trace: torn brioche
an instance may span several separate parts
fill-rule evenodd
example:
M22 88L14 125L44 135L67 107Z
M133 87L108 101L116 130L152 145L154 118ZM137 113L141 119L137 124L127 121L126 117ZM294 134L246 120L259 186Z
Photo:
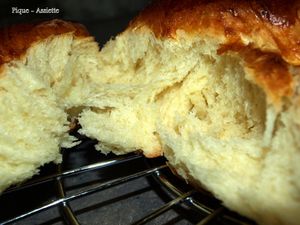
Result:
M94 83L98 83L102 90L94 98L100 98L93 110L84 110L81 114L79 120L82 127L81 133L99 140L98 149L104 152L125 153L137 149L142 149L144 154L149 157L164 155L178 174L192 184L206 188L222 201L225 206L262 224L277 225L282 224L297 225L300 220L300 124L299 72L300 58L299 34L300 26L298 16L299 1L292 1L287 4L280 1L191 1L156 1L138 16L123 33L107 43L100 53L99 68L99 75L92 78Z
M203 187L211 192L229 208L262 224L277 225L297 225L300 220L300 128L299 69L300 61L299 32L300 28L298 15L299 1L289 1L289 5L279 1L223 1L166 0L155 2L134 19L125 31L110 41L98 52L97 44L84 32L78 35L77 28L57 33L53 30L41 40L33 40L22 55L5 58L0 47L2 60L0 84L2 110L0 115L1 141L0 159L4 166L0 171L2 190L10 185L32 176L40 165L52 161L60 162L59 147L76 145L76 141L68 135L68 117L77 116L81 126L80 133L100 141L95 147L104 153L112 152L118 154L141 150L148 157L165 156L179 175L194 185ZM75 26L57 20L53 26ZM20 49L26 49L21 42Z
M61 162L60 147L73 147L76 143L76 139L68 134L69 129L68 110L82 103L88 95L87 80L87 73L96 61L96 56L99 52L98 45L82 25L58 20L54 20L35 24L24 24L3 28L0 32L0 143L0 178L0 192L11 185L28 179L38 172L40 166L53 161L57 163Z

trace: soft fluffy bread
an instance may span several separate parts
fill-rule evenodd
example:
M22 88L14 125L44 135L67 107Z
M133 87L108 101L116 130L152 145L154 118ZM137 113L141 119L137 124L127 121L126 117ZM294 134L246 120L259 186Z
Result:
M263 224L300 224L300 147L299 130L300 122L299 75L300 55L299 36L300 28L298 16L299 1L235 1L231 0L219 1L166 0L156 2L137 17L123 33L107 43L100 53L91 38L78 35L74 32L52 35L30 45L22 57L12 58L4 64L0 81L1 103L9 107L1 109L1 140L8 149L2 148L0 158L8 169L1 169L0 175L7 178L1 184L3 188L32 175L41 164L60 158L58 148L62 145L72 146L72 139L67 134L67 116L77 116L82 127L79 132L100 141L97 148L103 152L111 151L120 154L141 149L147 157L164 155L181 176L208 189L228 207Z
M100 76L94 77L94 82L100 84L102 90L98 94L100 98L95 109L83 111L79 120L83 128L82 132L101 141L98 147L103 151L112 151L119 154L141 148L147 156L165 155L171 164L181 176L208 189L228 207L255 220L261 224L300 224L300 187L299 88L299 34L300 28L298 16L299 1L284 2L280 1L174 1L158 1L143 12L133 21L127 30L111 41L102 49L99 64Z
M98 46L88 34L85 28L81 25L57 20L30 25L18 25L0 30L0 106L0 161L1 165L0 174L0 192L12 184L18 183L37 173L40 166L51 161L60 162L61 158L59 151L60 147L71 147L76 139L68 135L69 125L67 110L79 102L84 100L84 95L88 93L83 80L86 80L85 72L96 58L94 54L99 54Z

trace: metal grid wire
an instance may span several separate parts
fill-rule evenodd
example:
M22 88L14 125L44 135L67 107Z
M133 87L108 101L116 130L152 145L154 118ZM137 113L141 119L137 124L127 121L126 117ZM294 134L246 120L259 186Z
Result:
M11 224L17 221L21 221L26 218L54 207L59 207L62 215L62 219L66 224L75 225L80 224L70 204L73 201L115 186L142 177L152 177L156 183L172 193L172 199L142 218L137 218L133 224L138 225L145 224L171 209L178 204L182 204L186 207L191 208L202 215L200 220L196 225L215 224L226 224L230 225L247 224L254 224L253 222L236 214L231 212L225 208L215 199L209 193L200 190L196 190L189 186L181 183L184 183L171 173L164 159L154 160L145 159L141 154L129 154L122 156L118 156L104 157L103 155L104 160L75 168L64 170L65 164L58 165L55 173L32 180L20 186L12 188L3 193L3 195L13 194L25 189L29 189L50 182L55 182L57 189L58 198L37 206L25 212L0 222L1 225ZM130 163L135 163L138 159L146 166L139 168L135 171L128 174L98 181L93 187L84 187L75 193L67 194L65 189L64 180L70 177L75 177L97 171L104 171L108 168L113 168L119 165L125 166ZM209 203L214 202L214 204Z

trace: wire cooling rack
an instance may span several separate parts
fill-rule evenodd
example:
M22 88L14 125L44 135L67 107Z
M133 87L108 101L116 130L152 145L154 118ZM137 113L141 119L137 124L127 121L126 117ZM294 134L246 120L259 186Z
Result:
M156 189L160 189L164 196L163 204L153 207L149 199L145 201L141 197L140 202L144 201L138 213L133 215L128 214L120 215L125 219L118 222L118 224L177 224L178 220L171 219L168 221L159 218L173 208L185 217L193 218L186 223L180 224L195 224L199 225L212 224L241 225L239 224L255 224L255 223L230 211L223 207L219 201L206 191L196 190L191 187L171 173L164 158L154 159L147 159L139 154L131 154L120 156L110 155L104 156L92 149L94 142L88 139L84 139L82 145L74 149L63 151L64 159L62 164L53 168L50 173L38 176L20 186L12 188L3 193L0 200L0 204L3 208L0 211L0 224L26 224L21 222L27 218L56 207L60 209L60 219L65 224L76 225L83 224L90 224L90 222L80 221L72 203L77 201L76 206L81 205L85 198L112 188L116 186L128 183L132 187L131 181L146 178L149 182L151 188ZM8 202L16 201L17 206L22 200L23 191L34 189L29 199L40 198L44 198L42 186L50 182L55 188L56 198L38 204L34 203L29 209L27 208L15 211L11 209L4 209ZM79 160L78 156L79 152L82 154L92 154L91 159L79 166L74 161ZM95 197L91 199L98 201L98 207L105 207L104 199ZM113 224L117 222L107 223L112 217L112 215L101 220L108 224ZM94 178L92 180L79 182L90 176ZM96 209L87 207L84 211L92 211ZM101 215L96 213L92 217L97 220L97 216ZM12 196L18 196L16 200L11 200ZM68 179L76 180L76 182L67 182ZM32 222L32 224L38 224L43 222ZM128 217L134 217L129 220L124 220ZM124 205L124 207L130 208L130 206ZM126 197L116 199L126 199ZM43 224L53 224L48 222Z

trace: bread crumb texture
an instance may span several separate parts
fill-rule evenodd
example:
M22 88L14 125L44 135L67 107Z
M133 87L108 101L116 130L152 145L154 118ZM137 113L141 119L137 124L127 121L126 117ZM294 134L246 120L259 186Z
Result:
M127 30L108 42L99 53L97 45L90 36L78 36L71 32L53 35L33 43L21 57L3 64L0 82L0 99L2 106L0 116L0 138L2 146L0 150L1 170L0 190L30 177L37 172L40 166L51 161L60 162L59 147L72 147L77 142L68 134L69 118L77 117L81 126L80 133L100 141L95 147L104 153L112 152L119 154L140 150L148 157L164 155L179 174L190 182L208 189L228 207L263 224L276 225L297 225L300 220L300 145L299 132L300 126L298 49L286 53L272 33L285 31L292 35L299 29L297 20L277 29L276 25L259 17L262 22L254 26L256 33L248 33L236 28L230 32L232 26L248 27L250 19L245 20L246 5L226 1L237 14L231 13L218 20L217 12L227 7L218 1L205 5L203 1L192 1L179 7L176 0L156 3L134 20ZM212 23L185 17L186 13L199 8L195 13L200 17L211 10L217 13L206 15L216 22ZM247 11L251 19L255 19L256 11ZM170 10L177 13L168 14L165 7L169 5ZM155 14L154 20L148 19ZM219 6L218 10L212 7Z
M42 165L53 161L57 163L61 162L60 147L73 147L76 143L76 139L68 134L69 128L68 114L66 112L70 105L77 106L79 99L84 100L88 91L86 87L86 72L96 59L98 52L98 46L91 37L81 35L84 27L68 22L56 20L30 26L18 25L1 31L0 59L1 64L0 85L0 141L1 145L0 152L1 171L0 192L11 185L29 178L38 173L38 168Z
M82 128L81 132L88 136L101 140L98 149L113 151L118 154L141 148L146 156L155 156L164 154L172 165L180 175L193 183L208 189L228 207L255 220L261 224L298 224L300 205L300 178L299 103L297 91L299 74L296 66L289 65L283 60L278 61L286 68L288 82L294 85L287 95L274 99L268 87L261 84L257 76L268 76L267 72L256 72L256 67L247 60L247 56L251 49L243 51L230 51L220 54L218 50L222 44L219 39L203 35L191 35L179 29L175 38L157 38L150 29L142 27L134 30L129 30L108 43L102 50L99 62L99 76L93 76L93 82L100 84L102 91L96 93L102 97L98 102L98 110L85 110L79 119ZM268 58L269 53L260 52Z

